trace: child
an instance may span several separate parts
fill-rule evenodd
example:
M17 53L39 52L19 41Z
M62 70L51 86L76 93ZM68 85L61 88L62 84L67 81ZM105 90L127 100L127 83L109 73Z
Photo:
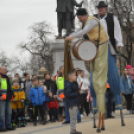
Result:
M64 96L64 89L61 89L57 91L57 97L59 109L58 108L59 116L59 121L58 119L59 122L63 121L63 114L64 106L63 102Z
M76 77L75 72L71 72L68 74L68 78L69 80L65 82L65 87L64 91L65 99L68 109L69 107L70 117L70 130L71 130L70 134L82 134L81 132L77 132L76 129L76 123L77 117L78 107L80 104L79 95L80 89L79 91L78 85L76 81Z
M19 81L16 77L13 81L13 86L12 86L15 97L15 100L17 101L13 102L13 101L11 102L12 112L12 123L13 127L16 127L16 124L18 124L18 127L25 127L25 113L24 106L25 94L23 90L21 89L20 88Z
M51 91L50 90L48 94L50 98L49 97L50 101L50 102L47 103L47 105L49 112L50 122L56 122L56 109L58 109L58 105L57 100L53 98L53 95Z
M33 78L32 80L32 84L33 84L31 89L30 90L30 96L33 106L34 120L34 126L37 126L37 122L38 108L40 113L40 114L42 118L42 124L46 124L45 120L44 119L44 109L45 95L43 90L41 86L38 85L38 79L37 78Z

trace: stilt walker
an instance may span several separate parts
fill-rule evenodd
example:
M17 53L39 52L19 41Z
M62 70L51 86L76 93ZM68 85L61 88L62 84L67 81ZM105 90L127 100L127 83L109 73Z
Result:
M93 84L95 91L97 99L97 108L99 112L99 119L97 132L100 132L101 130L101 126L104 130L104 116L106 108L105 103L105 97L107 81L108 60L108 42L109 38L108 35L105 30L100 21L94 17L88 15L88 14L86 10L87 9L81 8L77 10L77 15L78 19L83 23L82 28L75 32L65 39L66 41L70 41L74 39L74 38L78 38L82 37L87 40L89 40L95 44L97 46L98 50L97 54L95 59L90 62L92 73L93 80ZM88 58L88 55L87 56Z
M99 19L104 27L110 38L108 48L108 82L110 86L110 88L114 94L115 98L115 106L116 110L120 110L121 122L121 126L125 126L124 119L123 120L122 104L121 97L120 92L121 94L120 86L120 82L118 70L116 63L116 47L118 47L120 49L122 46L123 48L122 37L120 25L118 20L113 14L109 13L107 13L107 9L108 5L103 1L100 1L98 5L96 7L98 8L99 14L94 15L95 17ZM91 78L91 95L93 98L93 107L94 113L95 115L97 111L96 100L96 96L94 88L95 88L93 83L92 76ZM92 71L91 74L92 75Z

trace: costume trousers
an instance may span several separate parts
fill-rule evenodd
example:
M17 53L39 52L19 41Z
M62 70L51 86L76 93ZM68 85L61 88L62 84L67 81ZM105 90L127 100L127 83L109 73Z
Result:
M70 118L70 131L73 132L75 132L73 131L77 129L76 128L77 114L78 110L77 106L72 106L74 107L69 108Z
M44 121L44 107L42 106L33 106L33 111L34 121L37 121L38 111L39 110L41 116L43 121Z
M122 105L120 93L121 92L120 87L120 80L118 70L116 63L116 56L112 55L110 50L110 46L108 49L108 82L110 86L110 88L113 92L115 96L115 108L116 110L121 109L122 109Z
M128 94L124 95L127 103L127 110L132 110L132 94Z
M101 114L104 114L106 111L105 96L106 90L107 81L108 59L108 44L104 44L106 45L100 45L98 49L98 53L95 59L96 60L94 60L90 63L91 69L91 73L92 71L91 75L92 79L91 77L92 88L93 86L95 91L96 97L97 107L99 112L101 112ZM94 96L91 97L93 97L93 102L94 100ZM91 94L92 95L92 91Z

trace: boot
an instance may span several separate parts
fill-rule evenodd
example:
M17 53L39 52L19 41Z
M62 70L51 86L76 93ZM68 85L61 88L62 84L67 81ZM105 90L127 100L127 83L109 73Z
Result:
M59 120L59 122L63 121L63 115L60 115Z

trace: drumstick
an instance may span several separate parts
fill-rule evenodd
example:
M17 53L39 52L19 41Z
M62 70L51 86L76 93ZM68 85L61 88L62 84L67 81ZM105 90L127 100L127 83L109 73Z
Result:
M80 85L79 91L80 93L82 86L83 82L82 81Z

